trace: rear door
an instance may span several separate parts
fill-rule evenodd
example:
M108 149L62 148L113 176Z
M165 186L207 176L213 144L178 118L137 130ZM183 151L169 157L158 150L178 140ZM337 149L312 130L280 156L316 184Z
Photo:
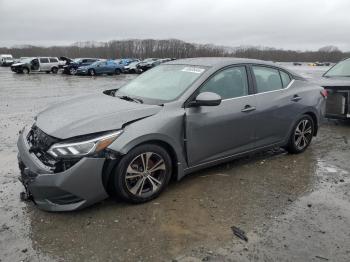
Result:
M186 108L186 141L188 162L191 167L196 165L250 150L254 148L255 126L254 118L255 104L255 96L251 95L251 91L246 70L246 66L234 66L225 69L218 72L208 79L200 88L198 93L205 92L214 92L221 96L223 102L218 106L212 106L192 107Z
M261 147L279 143L285 140L295 119L298 115L298 104L300 100L297 93L295 93L291 87L293 81L290 75L286 72L277 68L259 65L252 65L251 70L255 85L257 109L256 112L256 123L258 127L256 135L256 146Z
M40 66L40 71L50 71L51 67L50 69L50 63L49 58L47 58L41 57L43 58L39 58Z

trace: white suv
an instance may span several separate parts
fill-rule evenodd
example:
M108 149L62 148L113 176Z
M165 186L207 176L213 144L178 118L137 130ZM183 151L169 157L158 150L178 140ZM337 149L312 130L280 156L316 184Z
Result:
M44 72L49 73L51 72L55 74L58 72L59 66L59 59L56 57L35 57L33 58L29 58L25 59L18 63L14 64L11 66L11 70L17 73L25 73L27 74L31 72Z

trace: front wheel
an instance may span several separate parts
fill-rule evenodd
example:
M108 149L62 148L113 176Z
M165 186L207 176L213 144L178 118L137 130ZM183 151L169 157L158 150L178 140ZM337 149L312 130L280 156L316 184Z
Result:
M53 74L57 74L58 70L58 68L57 67L53 67L51 70L51 71Z
M172 166L170 157L167 151L163 148L157 145L151 144L144 144L133 149L121 159L119 163L114 170L112 175L113 191L122 199L132 203L141 203L149 201L157 197L165 188L169 182L172 171Z
M23 68L22 71L23 74L29 74L29 69L27 68Z
M116 75L120 75L121 74L121 70L120 69L116 69L115 72Z
M88 73L90 76L95 76L96 74L94 69L90 69L89 68Z
M306 150L309 145L310 145L314 132L314 124L313 120L310 116L306 115L303 115L297 122L293 128L290 138L289 142L286 148L288 152L295 154L301 153Z
M78 72L77 71L76 69L72 67L72 68L69 69L69 73L72 75L74 75Z

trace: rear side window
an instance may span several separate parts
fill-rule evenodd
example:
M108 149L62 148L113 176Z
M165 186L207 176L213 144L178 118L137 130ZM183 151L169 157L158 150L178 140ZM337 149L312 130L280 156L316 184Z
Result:
M248 84L246 70L244 66L238 66L222 70L209 79L200 89L200 93L207 92L213 92L221 96L222 99L226 99L244 96L248 94Z
M47 58L40 58L40 63L49 63L49 59Z
M58 61L58 59L56 58L50 58L50 62L53 63L57 63Z
M256 82L257 92L260 93L271 91L279 90L283 88L282 83L281 76L280 78L279 70L267 67L258 66L254 66L252 67Z
M289 75L283 71L280 71L281 78L282 80L283 88L287 87L288 85L291 81L291 79Z

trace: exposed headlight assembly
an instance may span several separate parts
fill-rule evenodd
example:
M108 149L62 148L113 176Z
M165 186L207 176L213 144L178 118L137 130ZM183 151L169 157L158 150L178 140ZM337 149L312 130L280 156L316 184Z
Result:
M83 141L68 143L57 143L51 146L47 152L55 158L72 158L85 156L94 154L104 149L110 145L122 132L122 129L114 132L110 133L91 139Z

